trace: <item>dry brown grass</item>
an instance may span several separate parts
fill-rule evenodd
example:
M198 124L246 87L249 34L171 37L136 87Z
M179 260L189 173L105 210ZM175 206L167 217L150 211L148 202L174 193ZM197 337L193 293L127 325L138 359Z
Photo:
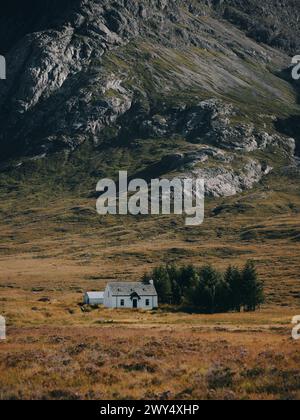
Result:
M280 198L277 211L274 215L267 206L273 199L271 192L255 203L260 212L247 211L243 213L234 212L235 201L232 199L233 213L224 212L215 217L211 216L211 210L220 203L216 202L208 203L206 220L202 226L192 229L184 227L184 220L180 218L161 217L155 218L113 217L101 218L93 213L93 201L80 200L80 205L75 206L75 199L52 203L45 209L34 209L30 212L13 208L13 215L7 208L7 216L0 220L0 286L12 286L26 290L35 286L43 287L47 290L98 289L104 287L108 280L119 279L139 280L145 271L149 271L158 264L166 262L203 264L211 263L223 270L229 263L241 266L249 259L254 259L257 263L259 272L265 282L269 303L293 306L299 306L300 290L299 276L300 266L300 200L296 197L296 208L292 211L288 206L290 199L288 194ZM245 200L251 200L246 195Z
M237 198L225 200L231 212L223 211L217 216L212 216L212 210L224 201L220 200L207 203L207 215L204 225L192 230L185 227L182 219L166 217L154 218L123 218L115 217L99 218L94 211L94 201L74 198L55 199L43 205L28 199L4 201L1 205L0 234L0 313L6 316L8 324L8 341L0 343L0 398L114 398L183 398L249 399L284 398L299 399L300 392L299 343L291 340L291 318L299 313L300 284L299 280L300 262L300 203L299 184L295 184L286 192L261 188ZM260 274L266 285L267 303L261 312L254 314L231 314L210 316L192 315L161 310L153 313L112 311L101 309L83 313L79 305L84 290L101 290L108 281L115 279L139 279L144 272L163 262L204 264L212 263L222 270L230 263L241 266L250 258L256 260ZM238 211L236 206L241 202L246 210Z
M209 316L160 313L153 314L113 311L100 309L88 314L75 312L72 319L57 302L44 307L36 302L39 312L34 311L30 327L23 318L24 326L10 326L8 330L8 341L0 344L0 398L70 399L211 399L299 399L300 393L299 344L290 338L290 319L292 314L287 311L268 310L255 315L251 314ZM32 303L28 301L28 310Z

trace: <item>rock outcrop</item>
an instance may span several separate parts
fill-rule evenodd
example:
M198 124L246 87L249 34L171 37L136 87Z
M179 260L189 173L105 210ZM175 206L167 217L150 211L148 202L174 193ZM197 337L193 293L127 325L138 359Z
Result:
M289 58L283 50L290 53L295 52L299 46L299 3L273 0L262 3L255 0L247 2L237 1L121 0L117 2L108 0L45 1L43 5L31 0L31 15L21 6L21 16L15 10L15 0L4 6L0 22L0 47L7 56L7 80L0 83L0 160L2 164L12 161L19 165L27 159L50 158L55 153L66 152L70 154L89 142L100 159L104 159L103 150L109 149L113 160L115 147L129 149L134 143L146 151L148 140L161 142L161 167L156 157L148 164L165 168L166 173L174 171L202 176L207 180L207 193L214 196L231 195L251 187L272 170L272 166L267 156L280 156L279 161L293 161L296 144L287 131L285 136L276 131L276 123L290 106L295 108L296 98L292 85L281 77L280 71L289 66ZM163 146L164 142L173 140L175 149L173 160Z

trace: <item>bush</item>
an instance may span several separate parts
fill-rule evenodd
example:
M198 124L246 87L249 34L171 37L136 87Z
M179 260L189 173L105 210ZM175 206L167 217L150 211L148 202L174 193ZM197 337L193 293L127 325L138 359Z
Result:
M208 372L206 376L206 380L209 388L212 389L227 388L231 388L233 385L233 380L235 375L233 371L229 368L217 365L218 366L213 366Z

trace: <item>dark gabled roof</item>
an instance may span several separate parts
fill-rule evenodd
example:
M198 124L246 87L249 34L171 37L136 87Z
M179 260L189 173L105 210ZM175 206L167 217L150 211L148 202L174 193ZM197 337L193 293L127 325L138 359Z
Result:
M140 296L157 296L157 293L155 288L153 284L144 284L140 282L115 282L113 283L109 283L108 286L110 289L113 296L130 296L134 293L136 293Z

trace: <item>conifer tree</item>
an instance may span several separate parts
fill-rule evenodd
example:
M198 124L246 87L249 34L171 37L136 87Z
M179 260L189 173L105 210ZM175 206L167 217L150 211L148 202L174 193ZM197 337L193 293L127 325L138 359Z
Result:
M159 267L154 269L153 274L153 279L159 298L159 302L164 304L168 304L172 303L172 286L170 278L168 272L167 268L165 266L161 266Z
M259 278L255 265L253 261L248 261L245 266L242 275L242 302L244 307L246 311L255 311L259 305L265 302L263 282Z
M195 305L202 311L206 313L215 313L222 304L220 297L223 293L222 275L216 270L211 266L206 266L201 269L199 273L200 279L197 286L194 291L193 296L190 295Z
M228 299L228 308L235 311L240 312L242 307L243 301L243 279L242 275L239 270L235 267L229 266L225 274L225 281L228 285L229 290Z

